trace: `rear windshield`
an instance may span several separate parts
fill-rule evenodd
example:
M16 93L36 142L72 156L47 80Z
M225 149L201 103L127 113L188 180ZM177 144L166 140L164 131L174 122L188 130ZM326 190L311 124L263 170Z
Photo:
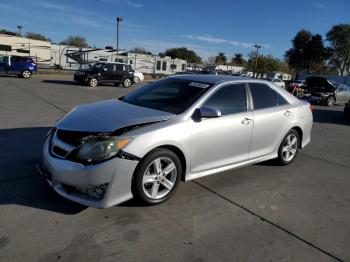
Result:
M135 91L120 99L124 102L132 104L139 106L158 110L168 112L175 114L179 114L183 112L199 98L203 94L211 87L209 84L196 82L188 80L178 79L170 79L172 78L158 81L141 88Z

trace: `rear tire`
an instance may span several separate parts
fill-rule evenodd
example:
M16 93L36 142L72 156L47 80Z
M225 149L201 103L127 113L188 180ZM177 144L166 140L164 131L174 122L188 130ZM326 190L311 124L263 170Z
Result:
M134 173L132 187L133 196L143 204L146 205L154 205L162 203L169 199L174 194L176 190L182 175L182 166L178 157L174 152L164 148L160 148L152 151L142 159Z
M300 141L299 135L297 131L293 129L292 128L285 136L280 145L278 152L278 157L277 159L279 164L285 166L283 165L288 165L293 162L297 155L299 149Z
M32 74L33 73L29 70L26 69L21 72L21 77L25 79L27 79L31 78Z
M123 87L128 88L132 86L132 80L129 78L125 78L127 79L124 79L122 83Z

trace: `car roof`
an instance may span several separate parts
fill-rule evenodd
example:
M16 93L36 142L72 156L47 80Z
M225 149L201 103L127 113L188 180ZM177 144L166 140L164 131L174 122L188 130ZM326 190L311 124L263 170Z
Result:
M183 75L179 75L171 76L171 78L176 79L188 80L190 81L201 82L209 84L215 84L228 81L232 81L249 80L255 80L255 79L244 77L233 76L225 75L201 75L189 74L185 74Z

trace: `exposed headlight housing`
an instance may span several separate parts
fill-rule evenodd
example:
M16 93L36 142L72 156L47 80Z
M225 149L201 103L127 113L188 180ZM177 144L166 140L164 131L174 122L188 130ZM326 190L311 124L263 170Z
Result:
M83 139L83 143L76 151L73 155L74 160L82 163L89 164L93 164L105 161L112 158L118 154L122 149L132 141L132 138L103 137L88 137Z

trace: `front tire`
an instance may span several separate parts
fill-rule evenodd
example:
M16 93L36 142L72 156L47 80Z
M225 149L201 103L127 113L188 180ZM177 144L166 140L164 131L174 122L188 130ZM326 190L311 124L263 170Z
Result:
M136 76L134 78L134 83L136 84L140 82L140 78Z
M296 130L292 129L287 133L282 142L280 145L278 152L278 162L282 165L287 165L293 162L298 152L299 147L300 143L300 140L298 132Z
M175 192L182 174L182 168L181 163L177 155L168 149L160 148L154 150L146 156L139 164L134 174L132 188L134 197L143 204L148 205L153 205L162 203L169 199Z
M125 78L127 79L124 79L122 83L123 87L127 88L131 87L132 83L132 80L129 78Z
M32 74L33 73L29 70L26 69L22 71L21 76L22 78L27 79L31 78Z
M325 101L327 106L331 106L335 105L335 101L336 103L335 97L331 96L330 96L325 100L327 101Z
M94 77L92 79L91 77L88 81L88 84L89 86L94 88L98 86L98 79Z

